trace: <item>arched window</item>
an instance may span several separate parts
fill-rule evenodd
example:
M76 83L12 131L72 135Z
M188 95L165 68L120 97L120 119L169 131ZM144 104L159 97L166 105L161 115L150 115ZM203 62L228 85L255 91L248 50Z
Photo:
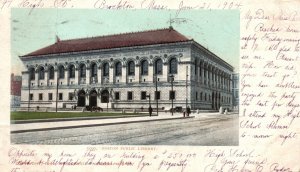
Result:
M148 61L147 60L143 60L141 63L141 75L148 75Z
M104 63L103 66L103 76L109 76L109 64L108 63Z
M155 74L162 74L163 72L163 64L161 59L157 59L155 62Z
M97 75L97 66L94 62L91 66L91 77L96 77Z
M59 66L59 71L58 69L59 73L59 79L63 79L64 77L64 72L65 74L64 67L63 66Z
M30 68L29 70L29 74L30 80L35 80L35 72L34 68Z
M122 74L122 66L121 62L117 62L115 65L115 76L121 76Z
M135 66L133 61L130 61L128 64L128 68L127 66L128 70L128 75L135 75Z
M83 64L81 64L80 67L80 78L85 78L86 76L86 66Z
M177 69L178 63L176 58L172 58L169 63L169 73L172 74L177 74Z
M42 80L43 80L45 76L45 72L44 67L40 67L39 70L39 79Z
M49 79L54 79L54 67L52 65L49 69Z
M69 68L69 78L75 78L75 66L73 65L72 64Z

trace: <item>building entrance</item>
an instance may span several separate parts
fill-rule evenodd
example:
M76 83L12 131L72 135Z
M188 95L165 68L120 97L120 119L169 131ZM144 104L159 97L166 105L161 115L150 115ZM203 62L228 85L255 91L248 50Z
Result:
M101 103L108 103L109 101L109 94L108 90L103 90L101 93Z
M89 105L90 107L97 106L97 92L94 90L93 89L90 93L89 98Z
M78 93L78 99L77 106L80 107L84 107L86 103L85 100L85 94L86 94L84 90L80 90Z

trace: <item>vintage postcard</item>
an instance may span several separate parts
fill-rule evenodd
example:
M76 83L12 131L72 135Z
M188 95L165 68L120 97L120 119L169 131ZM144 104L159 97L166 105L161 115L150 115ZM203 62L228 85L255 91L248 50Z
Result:
M30 9L13 9L11 14L12 20L12 54L14 55L12 68L16 71L12 77L20 83L15 91L19 93L18 101L12 101L11 116L11 142L18 144L97 144L152 145L216 145L227 146L238 145L238 118L239 38L239 10L211 10L188 11L180 13L180 19L174 11L131 10L111 11L107 10L43 9L37 9L32 12ZM24 46L24 42L33 42L28 46ZM35 27L34 35L31 27Z
M243 172L247 171L266 172L300 172L299 125L300 109L299 88L300 13L298 1L179 1L145 0L141 1L105 0L89 0L85 1L65 0L38 1L32 0L5 0L0 2L1 69L0 76L4 83L0 87L3 94L1 101L1 142L0 146L3 157L0 163L0 171L17 172L132 171L142 172L165 171L196 171L205 172L226 171Z

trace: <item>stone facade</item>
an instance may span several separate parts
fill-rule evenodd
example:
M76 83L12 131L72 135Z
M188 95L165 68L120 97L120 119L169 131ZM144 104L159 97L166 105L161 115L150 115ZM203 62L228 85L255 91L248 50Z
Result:
M232 76L232 81L233 85L232 89L233 97L233 109L235 110L239 110L239 73L234 73Z
M155 89L158 89L158 107L161 109L171 109L172 86L174 92L173 107L185 108L187 105L193 109L217 109L221 106L228 108L232 107L232 87L231 76L233 71L233 67L194 41L189 41L149 45L135 46L74 52L40 55L32 57L20 57L27 70L22 72L21 107L56 107L56 102L58 108L67 108L74 105L79 106L99 106L105 108L142 108L147 109L149 105L149 93L151 106L156 109Z

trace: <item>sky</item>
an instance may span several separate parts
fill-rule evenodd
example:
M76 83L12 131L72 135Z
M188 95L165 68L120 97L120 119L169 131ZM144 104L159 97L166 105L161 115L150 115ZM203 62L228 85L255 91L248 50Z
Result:
M177 16L175 10L110 10L88 9L35 9L33 10L16 8L12 9L11 20L11 61L12 67L11 72L18 76L25 69L19 57L19 56L27 54L36 50L55 43L57 35L62 40L68 39L92 37L106 35L157 29L166 28L170 27L170 18L172 22L171 26L176 30L187 37L193 39L230 64L238 71L239 63L239 39L240 35L239 28L240 18L238 10L189 10L180 12Z

